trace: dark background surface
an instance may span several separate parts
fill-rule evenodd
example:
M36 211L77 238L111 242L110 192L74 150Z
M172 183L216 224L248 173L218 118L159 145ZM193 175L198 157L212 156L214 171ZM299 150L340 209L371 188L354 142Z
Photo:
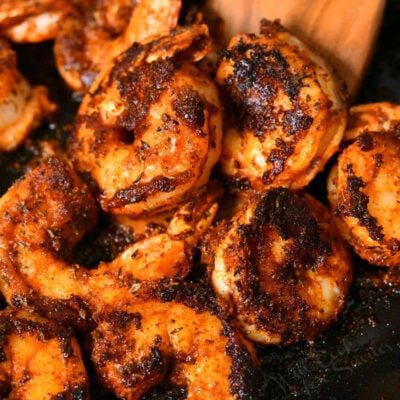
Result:
M369 266L355 258L355 279L345 311L336 324L313 345L300 344L285 348L259 348L262 361L263 381L262 390L264 399L348 399L373 400L377 399L396 400L400 398L400 292L395 284L391 285L383 282L381 278L382 270ZM371 63L355 103L383 101L400 102L400 0L388 0L383 23ZM69 123L78 103L71 100L71 94L62 83L55 71L49 44L17 47L20 69L32 83L43 83L50 88L53 99L62 106L57 124L44 129L38 134L46 136L63 135L62 129ZM24 161L31 157L36 150L34 146L28 146L16 154L0 156L0 194L4 192L15 177L23 173ZM313 183L312 190L323 191L324 179L323 174ZM108 398L100 393L93 398ZM152 398L164 399L168 397L160 395Z

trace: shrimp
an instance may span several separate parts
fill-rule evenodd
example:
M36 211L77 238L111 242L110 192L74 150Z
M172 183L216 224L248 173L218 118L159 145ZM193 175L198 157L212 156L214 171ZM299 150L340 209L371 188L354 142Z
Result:
M86 275L84 269L72 263L62 260L70 257L73 247L95 223L97 218L97 209L95 201L88 189L70 167L66 163L55 158L50 158L33 169L20 180L16 181L0 199L0 289L8 304L40 313L44 316L70 324L76 321L77 325L86 324L87 306L84 300Z
M107 2L92 0L83 2L74 0L71 9L64 18L55 40L54 51L57 68L69 87L78 92L85 92L90 86L99 72L103 70L109 61L127 49L135 42L143 42L149 38L167 33L177 26L181 5L181 0L141 0L137 1L131 0L122 0Z
M348 241L359 256L373 265L390 267L400 265L400 175L398 164L400 157L400 137L398 132L367 132L358 135L355 140L342 151L328 176L328 199L337 224L341 233ZM378 127L374 122L371 129Z
M254 362L255 351L242 337L222 316L216 303L206 290L193 285L168 281L159 281L151 284L144 282L141 287L129 296L119 292L113 300L113 304L118 304L118 308L106 306L96 317L98 324L93 333L93 342L92 359L101 383L119 397L129 400L139 399L153 387L162 383L167 379L190 399L255 399L257 389Z
M58 301L57 306L70 313L77 309L80 318L88 320L89 328L95 327L93 337L92 360L104 385L117 395L129 399L136 399L168 376L172 383L187 391L188 398L200 398L249 399L257 386L253 384L255 350L228 321L209 293L202 293L200 288L182 283L183 271L172 268L173 262L182 265L183 256L187 254L207 228L216 212L214 196L202 189L198 197L184 204L174 215L168 228L172 246L168 249L167 236L163 235L160 246L154 247L154 237L150 238L148 249L138 242L124 251L117 260L102 264L92 270L63 261L60 257L68 255L68 250L91 226L96 213L90 194L71 167L64 161L49 159L34 169L22 180L17 182L0 200L2 220L0 235L1 289L7 301L26 310L37 304L38 311L71 324L51 303ZM66 302L72 310L65 309ZM31 187L38 184L36 191ZM45 310L41 303L47 303ZM157 268L158 276L153 270Z
M369 103L352 106L349 111L348 120L343 140L345 142L350 142L363 133L368 132L400 132L400 105L388 102L378 102L376 103Z
M22 43L35 43L53 39L55 38L64 15L67 11L69 7L67 0L2 0L0 4L0 34L13 42Z
M271 22L264 20L261 26L262 37L251 34L240 34L231 39L227 49L223 51L216 73L216 80L229 97L233 100L233 109L224 134L220 164L221 170L232 191L259 191L271 187L282 186L297 189L305 187L325 165L328 159L337 151L343 135L347 115L346 92L344 85L323 59L313 52L276 22Z
M171 221L167 232L153 236L128 246L120 255L110 262L100 263L97 268L90 270L70 261L73 248L96 223L98 212L95 201L88 188L67 162L54 158L49 158L35 168L20 181L16 182L0 199L1 222L0 227L0 289L9 305L28 309L78 327L86 327L92 324L91 316L98 305L93 287L98 288L101 284L115 286L117 281L128 287L138 280L154 280L162 278L185 278L191 268L191 258L199 239L211 223L217 211L216 199L221 190L201 191L177 210Z
M312 341L335 321L344 305L349 286L352 279L352 267L350 254L347 244L337 232L328 209L310 195L300 195L286 188L272 188L264 192L260 192L250 197L230 220L222 220L207 236L203 245L203 260L207 265L210 282L221 303L238 323L247 338L260 344L289 344L296 341Z
M0 152L9 152L15 150L24 140L33 129L37 128L44 119L56 111L57 107L54 103L50 101L47 88L43 86L32 87L17 69L17 63L16 54L5 41L0 40L0 113L1 117L0 124Z
M11 308L0 311L0 349L1 353L0 370L0 388L1 398L22 400L83 399L89 399L89 382L87 372L82 357L81 350L76 339L72 334L70 330L57 323L26 311Z
M211 225L217 213L218 207L216 200L222 193L222 188L218 185L213 186L209 185L196 192L191 198L175 211L164 233L152 235L129 246L123 251L111 262L100 265L96 274L110 273L114 271L120 279L127 281L157 280L165 278L184 279L191 270L193 252L205 232Z
M81 172L90 175L99 188L98 200L103 210L109 213L128 214L135 217L158 213L175 207L190 196L192 192L208 183L211 172L219 157L222 137L222 108L215 84L189 61L198 61L209 51L210 39L206 25L195 25L177 30L170 35L144 45L136 44L117 58L109 69L102 72L83 100L78 112L70 142L70 153L76 167Z

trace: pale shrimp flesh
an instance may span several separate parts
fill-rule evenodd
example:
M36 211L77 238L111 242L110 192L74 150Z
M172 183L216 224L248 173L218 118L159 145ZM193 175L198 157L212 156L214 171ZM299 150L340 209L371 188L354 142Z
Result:
M352 278L352 268L350 252L346 243L337 232L328 209L310 195L296 193L286 188L272 188L249 197L231 220L222 220L208 235L203 244L203 260L207 265L210 282L221 303L238 323L247 338L260 344L288 344L299 341L312 341L335 321L343 307Z
M107 213L128 214L134 217L157 213L177 206L196 190L208 182L211 172L219 157L222 137L222 108L218 92L212 81L193 64L207 54L211 44L207 27L203 25L194 25L176 30L169 35L144 45L136 44L115 59L109 69L103 71L84 98L75 119L74 130L70 140L70 153L76 167L81 172L89 175L97 185L99 193L98 199L101 206Z
M17 61L16 54L12 49L8 43L0 39L0 113L1 117L0 126L0 152L9 152L14 150L23 143L26 137L48 117L57 110L57 106L50 100L48 91L46 87L42 86L31 87L29 83L22 75L17 68Z
M56 399L73 400L79 399L84 400L90 398L89 389L89 380L78 342L70 330L52 320L48 320L27 311L10 308L0 311L0 394L2 399L19 400L52 400Z
M137 1L131 0L120 0L109 2L94 0L86 1L74 0L68 14L64 17L55 41L54 52L57 67L61 75L70 88L78 92L85 92L90 86L99 72L103 70L112 59L130 47L135 42L143 42L151 37L162 35L177 27L181 4L181 0L141 0Z
M277 22L271 22L264 20L261 26L261 35L249 34L240 34L232 38L227 48L221 52L221 57L215 78L233 104L233 110L227 117L220 161L221 170L232 191L259 191L271 187L283 186L297 189L305 187L324 167L329 158L338 150L343 134L346 122L347 106L345 86L323 59L285 29Z
M69 4L68 0L2 0L0 3L0 35L14 42L21 43L35 43L50 40L56 37L58 29L62 23L63 16L69 10Z

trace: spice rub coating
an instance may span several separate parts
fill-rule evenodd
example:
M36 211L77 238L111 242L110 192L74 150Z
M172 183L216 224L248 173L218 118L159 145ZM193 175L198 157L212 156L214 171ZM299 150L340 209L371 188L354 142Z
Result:
M287 344L297 341L311 341L330 326L336 319L344 305L347 293L352 277L352 270L349 252L345 242L336 231L328 209L309 195L301 195L284 188L274 188L264 192L259 193L249 199L231 220L221 222L209 236L204 245L205 261L208 265L210 282L220 301L237 321L245 335L251 340L264 344Z
M283 186L297 189L306 186L325 165L328 159L337 151L344 132L347 111L345 87L324 60L298 39L287 31L277 22L264 21L261 26L261 35L241 34L232 38L226 50L223 51L216 75L217 82L233 102L233 113L227 115L220 164L222 173L233 191L259 191L269 187Z
M85 400L90 398L88 377L78 342L70 330L53 320L48 320L24 310L10 308L0 311L0 394L2 398L21 400Z
M118 308L111 310L106 308L95 318L100 322L93 334L94 344L92 358L103 385L114 391L118 397L131 400L138 399L153 387L167 380L185 392L188 399L255 399L257 390L255 368L253 362L253 349L236 330L231 327L223 317L212 295L200 287L194 285L164 280L149 284L145 282L129 297L120 294L117 300Z
M100 203L105 212L130 214L136 216L158 212L175 207L188 198L192 191L207 184L212 169L219 158L222 134L222 108L216 87L209 78L192 64L208 53L210 44L207 27L203 24L176 30L169 35L145 45L135 44L115 60L111 68L101 75L83 100L76 118L74 131L70 144L70 153L75 165L81 172L88 173L98 186Z
M398 164L400 157L400 138L397 132L390 131L386 132L368 132L360 134L352 143L343 150L328 177L328 198L337 224L341 233L348 241L359 256L374 265L390 267L400 265L400 222L399 218L400 208L400 175Z
M57 68L67 84L73 90L84 93L91 85L97 76L114 58L127 49L135 42L143 42L152 38L166 34L177 26L181 5L181 0L118 0L108 1L87 0L83 1L73 0L69 9L65 16L56 36L54 51Z

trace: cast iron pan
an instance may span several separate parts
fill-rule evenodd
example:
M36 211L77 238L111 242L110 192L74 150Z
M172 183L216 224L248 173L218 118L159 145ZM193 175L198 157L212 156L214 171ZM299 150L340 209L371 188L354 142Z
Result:
M301 343L286 348L276 347L259 347L259 354L262 361L262 398L274 400L291 399L348 399L373 400L377 399L396 400L400 398L400 287L396 283L396 275L389 282L383 279L383 271L354 257L355 278L345 310L335 325L312 345ZM44 128L35 133L32 140L22 149L12 155L0 155L0 195L4 192L14 179L23 173L26 163L36 154L35 140L44 137L64 137L78 104L72 97L55 71L50 42L45 44L16 46L20 69L33 84L44 84L49 87L53 99L62 106L56 124ZM382 27L371 64L355 103L383 101L400 102L400 1L388 0ZM311 184L310 191L325 202L325 173L321 173ZM148 395L146 399L181 399L180 391L169 388L162 393L157 390ZM104 393L93 378L93 399L114 399L108 394Z

